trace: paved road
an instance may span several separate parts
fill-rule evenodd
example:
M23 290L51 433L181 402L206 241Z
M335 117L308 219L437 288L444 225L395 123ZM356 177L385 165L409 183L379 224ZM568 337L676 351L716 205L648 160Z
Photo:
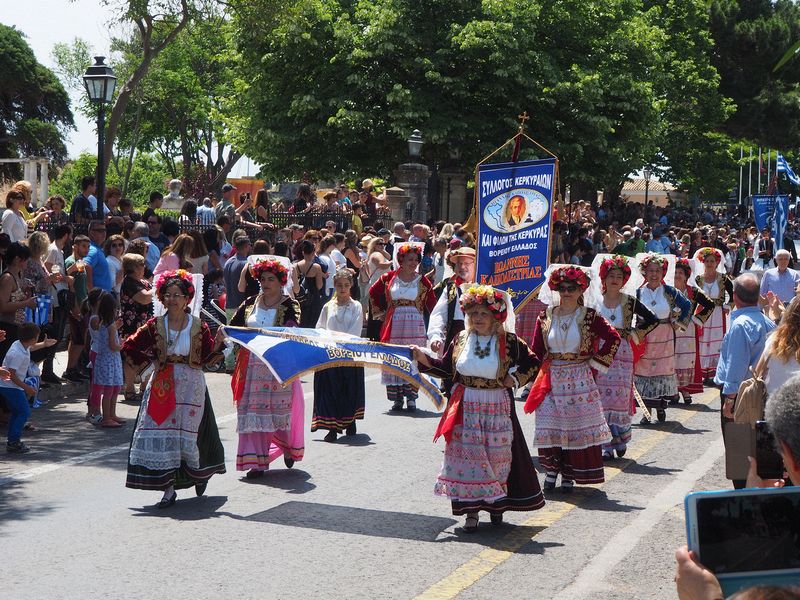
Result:
M35 451L23 456L0 455L0 530L4 598L25 599L163 598L168 599L241 598L456 598L675 599L673 550L685 540L682 499L689 490L726 488L714 391L708 391L690 407L669 410L667 424L636 429L627 458L608 463L606 484L576 489L572 497L552 492L544 509L531 513L511 513L502 527L492 527L485 516L478 534L463 535L447 501L431 495L444 444L430 443L438 415L422 409L415 414L391 414L377 375L367 372L367 415L354 439L331 444L321 441L325 432L306 433L306 459L287 471L280 460L262 480L246 481L234 469L236 434L227 375L207 376L228 462L228 474L212 478L204 499L183 490L175 507L165 511L152 508L161 495L124 488L126 453L130 430L101 430L82 420L86 405L75 392L34 413L38 429L25 439ZM530 444L534 425L533 417L520 417ZM119 414L132 420L138 407L122 404ZM310 381L304 384L307 416L311 407ZM422 397L419 407L431 407Z

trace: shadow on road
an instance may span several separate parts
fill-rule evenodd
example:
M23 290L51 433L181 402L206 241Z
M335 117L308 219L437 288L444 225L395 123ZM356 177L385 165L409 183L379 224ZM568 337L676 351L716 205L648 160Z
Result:
M619 465L626 473L644 475L660 475L677 473L681 471L681 469L677 469L652 466L649 464L643 464L630 461L628 465ZM610 461L609 464L613 464Z
M310 482L310 474L302 470L294 469L281 469L269 470L265 472L264 476L257 479L248 479L243 475L240 480L249 485L262 485L266 487L282 489L294 494L300 494L308 492L316 488L316 485Z
M213 518L218 518L223 516L237 518L236 516L219 510L228 500L228 496L215 496L195 497L193 488L179 491L178 501L171 507L164 509L157 508L155 504L138 508L130 507L134 517L154 517L169 518L182 521L198 521Z
M442 414L443 413L430 411L419 408L412 412L404 411L396 411L386 410L383 414L395 417L408 417L417 419L436 418L441 418Z
M3 524L36 518L54 511L56 507L52 500L44 502L37 502L35 497L28 497L24 491L25 481L9 481L0 488L0 531Z
M358 433L351 436L344 435L337 438L336 442L325 442L325 440L321 438L312 440L314 442L320 442L331 443L332 445L349 446L357 447L375 445L370 436L364 433Z
M245 518L251 521L314 529L333 532L420 541L434 542L442 531L456 523L454 519L422 515L307 502L291 501Z
M545 493L545 497L547 501L559 501L577 506L585 510L609 512L622 512L627 513L644 509L641 507L624 504L613 498L609 498L607 494L604 490L588 487L576 486L572 493L563 493L558 489ZM628 473L628 468L624 470Z

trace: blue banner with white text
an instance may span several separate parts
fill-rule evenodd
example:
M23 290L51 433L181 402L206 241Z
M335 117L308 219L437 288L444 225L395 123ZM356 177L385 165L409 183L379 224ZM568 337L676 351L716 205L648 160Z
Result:
M437 409L441 410L445 403L438 388L428 378L420 373L412 359L411 347L372 342L357 336L321 329L276 327L260 329L225 326L223 331L232 341L242 346L261 359L279 382L285 385L305 373L340 366L356 366L377 368L400 377L423 390L432 400Z
M789 209L789 195L752 195L754 219L757 228L760 233L765 227L770 228L773 238L778 245L778 249L782 248L783 236L786 228Z
M511 163L479 165L477 177L478 211L478 227L476 281L506 291L511 298L515 310L519 309L544 282L544 274L549 262L549 240L556 180L556 158Z

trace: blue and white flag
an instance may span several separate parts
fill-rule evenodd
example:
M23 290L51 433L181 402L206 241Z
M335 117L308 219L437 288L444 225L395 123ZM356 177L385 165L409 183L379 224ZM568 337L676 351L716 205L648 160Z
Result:
M305 373L330 368L344 366L377 368L399 377L423 390L433 401L438 411L444 407L445 402L438 388L425 376L420 373L413 361L411 347L372 342L357 336L321 329L276 327L261 329L224 326L223 331L234 342L242 346L261 359L280 383L286 385Z
M776 249L779 250L784 248L784 237L788 223L788 195L784 196L778 196L775 204L773 221L774 225L774 237Z
M788 179L792 184L796 185L800 185L800 179L794 172L784 157L779 153L777 153L776 164L776 173L785 173Z

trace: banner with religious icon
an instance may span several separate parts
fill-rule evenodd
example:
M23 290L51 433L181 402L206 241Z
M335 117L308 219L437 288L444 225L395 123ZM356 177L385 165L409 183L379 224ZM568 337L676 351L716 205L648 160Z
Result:
M787 224L787 220L789 209L789 195L773 195L760 194L752 196L754 220L759 233L766 227L770 228L777 249L783 248L783 239Z
M495 164L479 164L477 168L476 187L478 225L476 282L505 290L511 298L515 311L519 310L544 281L544 274L549 262L549 243L553 200L556 188L558 161L554 158Z
M411 347L372 342L353 335L321 329L276 327L261 329L224 326L224 333L234 342L242 346L260 358L280 383L286 385L305 373L340 366L356 366L377 368L397 376L418 387L430 397L438 411L444 407L444 400L437 386L426 376L421 374L413 361Z

